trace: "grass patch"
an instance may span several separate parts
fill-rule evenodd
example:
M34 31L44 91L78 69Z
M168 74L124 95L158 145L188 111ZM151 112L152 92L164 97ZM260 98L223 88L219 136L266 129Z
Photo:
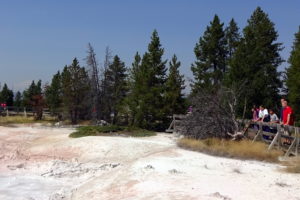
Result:
M285 164L286 168L284 170L289 173L300 173L300 158L295 158L289 161Z
M45 119L41 120L35 120L34 117L15 116L3 116L5 117L0 117L0 125L18 124L33 123L50 123L55 121L54 118L50 117L46 117Z
M123 132L123 133L133 137L145 137L154 136L157 134L153 131L151 131L135 127L126 127Z
M154 136L155 132L133 127L125 127L114 125L110 125L108 126L86 126L77 128L77 131L70 134L69 137L75 138L89 136L108 136L117 135L137 137L141 137Z
M69 136L73 138L83 137L88 136L107 135L109 135L109 133L121 131L125 128L123 128L119 126L110 125L112 126L85 126L77 128L77 131L70 134Z
M78 120L76 124L72 124L71 120L67 119L66 119L62 121L61 121L63 125L71 125L69 126L73 125L88 126L93 126L94 124L92 120Z
M186 149L205 153L218 156L225 157L254 160L273 162L278 162L278 157L283 155L283 151L275 150L267 151L267 145L263 143L257 142L253 143L248 140L239 141L223 140L214 138L202 140L191 139L187 138L183 138L178 141L178 146Z

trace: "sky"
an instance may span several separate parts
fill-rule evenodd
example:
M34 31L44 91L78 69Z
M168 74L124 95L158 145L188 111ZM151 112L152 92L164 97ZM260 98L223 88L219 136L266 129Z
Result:
M32 80L42 79L43 84L50 82L53 74L72 62L73 58L77 57L81 65L84 66L87 48L87 44L91 43L95 50L98 61L101 65L104 59L104 53L107 46L125 62L126 66L130 67L136 52L143 54L147 49L151 34L155 28L158 32L165 52L164 59L170 59L174 53L182 63L181 71L188 80L193 77L190 67L195 60L193 50L200 37L215 14L227 25L231 18L235 19L241 29L246 25L249 18L257 6L261 7L269 16L279 34L278 42L283 43L284 49L280 55L287 61L294 39L294 35L300 24L300 1L296 0L225 0L111 0L80 0L0 0L0 85L7 83L9 88L15 91L22 90L28 86ZM289 64L283 63L278 70L283 70Z

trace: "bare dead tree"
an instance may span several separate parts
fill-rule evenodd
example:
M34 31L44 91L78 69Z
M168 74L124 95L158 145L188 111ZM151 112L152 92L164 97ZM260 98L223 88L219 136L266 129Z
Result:
M90 92L92 107L92 118L95 123L100 117L100 113L101 107L99 96L100 96L100 84L98 68L98 63L96 59L96 55L94 51L94 49L90 43L88 45L87 56L85 59L88 67L88 71L91 83L91 88Z
M238 121L237 122L236 110L238 98L240 91L236 88L228 88L222 87L214 91L203 89L193 96L191 100L193 107L193 112L182 122L182 126L181 131L185 136L198 139L203 139L215 137L216 138L229 138L236 137L240 128Z
M101 113L101 119L103 119L106 121L110 122L110 114L111 112L110 103L108 91L109 85L108 73L108 69L112 62L112 52L108 46L107 46L105 50L105 54L103 66L101 69L101 75L100 94L100 101L102 106Z

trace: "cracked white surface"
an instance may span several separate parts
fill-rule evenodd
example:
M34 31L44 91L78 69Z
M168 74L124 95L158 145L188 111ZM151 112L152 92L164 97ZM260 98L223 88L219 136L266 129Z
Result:
M67 136L74 130L68 129L33 127L20 127L11 128L0 126L0 200L43 200L74 199L87 200L144 199L176 199L180 200L193 199L247 199L251 200L286 199L300 199L300 175L284 173L278 170L280 165L251 161L246 161L216 157L180 149L176 145L176 137L166 134L159 134L155 137L143 138L103 137L89 137L73 139Z

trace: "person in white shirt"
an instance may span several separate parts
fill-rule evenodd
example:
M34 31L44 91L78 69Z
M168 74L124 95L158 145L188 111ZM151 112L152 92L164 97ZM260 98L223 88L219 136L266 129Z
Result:
M265 108L261 105L260 107L259 114L259 121L265 122L269 122L270 120L269 114L267 109Z
M263 108L265 107L261 105L260 107L259 116L259 121L264 122L268 122L270 121L270 117L267 109L265 108ZM265 132L270 132L270 130L269 126L262 126L262 130ZM269 136L264 135L262 136L266 139L269 139Z

